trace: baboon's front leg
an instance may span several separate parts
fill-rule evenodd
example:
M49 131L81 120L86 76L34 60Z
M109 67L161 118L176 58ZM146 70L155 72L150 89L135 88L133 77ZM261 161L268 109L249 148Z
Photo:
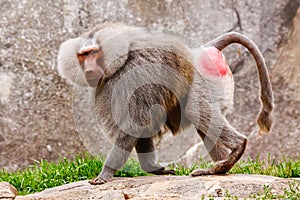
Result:
M156 155L155 146L152 138L142 138L138 139L136 146L135 146L140 164L143 170L150 173L158 175L176 174L174 170L165 170L164 167L161 166L156 163L157 162Z
M95 185L102 184L106 182L112 178L115 172L121 168L126 162L127 161L130 154L138 139L130 135L126 134L122 132L123 133L119 133L112 148L111 149L107 157L102 170L100 174L95 178L93 180L89 181L90 184Z

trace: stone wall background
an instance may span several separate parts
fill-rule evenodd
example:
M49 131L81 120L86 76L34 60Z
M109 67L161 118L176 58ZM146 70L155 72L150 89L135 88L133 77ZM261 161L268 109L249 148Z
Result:
M269 152L276 157L283 155L299 158L300 146L300 119L299 64L300 19L299 12L295 18L299 4L298 0L237 1L233 0L210 1L189 0L185 1L175 0L153 0L149 1L137 0L77 0L40 1L28 0L17 1L13 0L0 1L0 167L12 170L21 168L33 163L33 160L45 159L54 161L61 157L65 156L70 158L86 149L77 133L74 123L72 107L72 100L73 88L60 78L56 70L56 61L57 51L60 43L71 37L75 37L97 24L105 21L116 22L123 22L130 25L145 26L156 28L165 28L191 39L191 47L199 46L225 32L234 30L245 34L257 43L264 55L270 69L276 104L274 129L269 136L257 140L255 118L259 110L257 77L254 60L240 47L234 45L226 50L226 55L234 73L235 81L235 112L227 117L237 129L248 136L250 140L245 156L255 157L259 151L263 157ZM105 146L105 142L99 141L97 149Z

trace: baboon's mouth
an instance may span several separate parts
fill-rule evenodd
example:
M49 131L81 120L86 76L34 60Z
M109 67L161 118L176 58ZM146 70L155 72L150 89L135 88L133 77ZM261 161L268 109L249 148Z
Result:
M95 79L91 79L87 80L88 84L92 87L97 87L98 83L101 83L102 79L103 78L93 78Z

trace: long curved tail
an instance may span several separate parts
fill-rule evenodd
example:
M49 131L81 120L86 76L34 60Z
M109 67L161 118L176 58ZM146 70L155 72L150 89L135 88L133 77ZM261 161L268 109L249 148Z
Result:
M260 130L259 131L259 135L263 135L269 132L272 126L272 119L271 114L274 107L274 102L272 90L268 72L263 55L262 54L254 42L246 36L236 32L230 32L222 35L204 45L204 47L213 46L222 51L224 48L233 43L238 43L245 47L250 51L256 62L259 77L262 106L259 114L257 118L257 122L259 126Z

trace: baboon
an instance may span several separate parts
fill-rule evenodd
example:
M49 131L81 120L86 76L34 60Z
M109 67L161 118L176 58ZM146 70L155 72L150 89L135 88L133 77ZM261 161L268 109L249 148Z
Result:
M61 44L58 55L58 70L62 77L74 84L96 88L95 99L95 110L98 121L103 131L113 138L114 143L107 157L101 173L97 177L90 181L90 184L102 184L111 179L116 171L124 165L133 149L136 149L139 161L143 170L157 175L174 174L174 170L167 170L156 163L156 155L153 137L163 129L169 130L175 135L188 126L193 125L202 139L211 157L216 162L213 168L207 169L198 169L192 172L192 176L216 174L223 174L229 171L232 167L242 156L246 148L247 138L232 127L222 113L224 93L233 93L233 87L220 84L219 80L224 76L230 76L226 83L233 81L231 72L221 52L227 46L233 43L238 43L246 47L251 53L256 61L259 78L262 107L258 116L259 134L269 133L272 125L271 113L273 109L273 96L268 73L264 59L258 48L250 39L243 35L235 32L226 33L208 43L198 50L189 48L182 40L172 34L118 24L105 23L97 26L89 32L77 38L68 40ZM216 79L209 79L211 74Z

